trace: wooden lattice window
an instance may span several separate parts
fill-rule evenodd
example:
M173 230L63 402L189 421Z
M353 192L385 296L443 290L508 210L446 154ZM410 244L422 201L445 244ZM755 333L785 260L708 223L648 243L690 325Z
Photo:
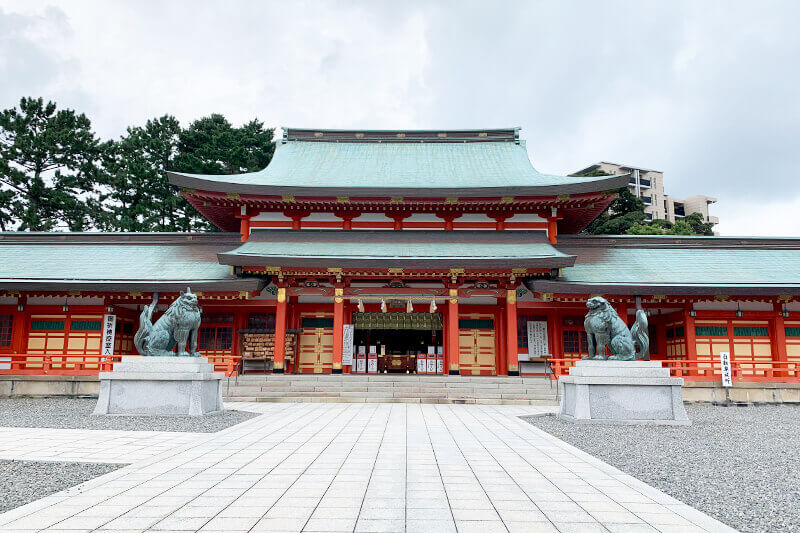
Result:
M588 342L586 332L574 329L568 330L563 330L563 348L564 354L588 354Z
M785 328L785 336L790 337L800 337L800 327L788 326L786 327Z
M459 329L494 329L494 321L491 319L459 319Z
M768 327L764 326L734 326L734 337L769 337L769 332Z
M317 317L303 317L301 321L301 328L333 328L333 318Z
M13 315L0 315L0 347L10 347L12 341Z
M698 337L725 337L729 334L726 326L695 326L695 335Z
M250 313L248 316L248 322L247 329L254 330L262 330L268 332L274 332L275 328L275 313L270 313L261 312L257 313Z
M232 348L233 332L233 328L224 326L204 326L199 328L198 345L198 350L203 351L229 350Z

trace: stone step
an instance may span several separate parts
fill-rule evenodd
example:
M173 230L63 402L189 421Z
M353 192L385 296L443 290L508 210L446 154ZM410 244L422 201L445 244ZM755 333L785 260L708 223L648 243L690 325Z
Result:
M222 392L229 401L240 401L361 402L446 403L523 404L557 405L557 385L543 377L487 376L460 376L397 374L352 375L292 374L251 374L228 379Z
M371 375L355 374L342 374L338 375L318 374L246 374L238 377L238 381L266 381L273 382L296 381L319 381L336 382L340 381L357 382L363 381L380 382L426 382L465 383L496 384L525 383L547 382L547 378L541 377L534 378L511 376L451 376L439 375L433 376L409 374L377 374Z
M396 403L419 404L473 404L496 405L532 405L551 406L558 405L558 401L550 399L502 399L476 398L466 399L432 398L404 397L380 398L334 397L254 397L240 396L225 398L229 402L292 402L315 403Z

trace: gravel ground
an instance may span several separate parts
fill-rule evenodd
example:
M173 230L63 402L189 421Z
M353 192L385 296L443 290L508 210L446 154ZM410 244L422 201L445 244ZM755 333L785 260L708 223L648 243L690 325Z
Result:
M125 466L120 464L109 464L58 462L16 461L0 460L0 513L4 512L76 485Z
M122 430L131 431L164 431L214 433L259 415L251 412L229 410L219 413L200 417L178 416L174 417L152 416L95 416L91 415L96 403L96 399L54 398L33 399L27 398L0 399L0 427L26 427L72 429Z
M800 406L782 406L722 407L686 405L692 426L684 427L574 425L551 416L526 419L532 424L637 478L741 531L800 531Z

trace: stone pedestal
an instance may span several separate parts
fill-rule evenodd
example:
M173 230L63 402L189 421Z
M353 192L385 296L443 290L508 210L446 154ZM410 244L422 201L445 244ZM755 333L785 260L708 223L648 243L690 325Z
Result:
M683 379L670 377L669 370L663 367L659 361L619 361L581 360L570 371L570 375L559 378L560 396L560 418L577 423L639 424L668 425L687 425L691 423L685 411L682 398Z
M98 402L93 414L132 415L183 415L198 416L222 410L222 382L223 374L214 372L213 365L209 364L205 358L185 357L158 357L131 356L123 357L122 362L115 364L113 372L100 372L100 390Z

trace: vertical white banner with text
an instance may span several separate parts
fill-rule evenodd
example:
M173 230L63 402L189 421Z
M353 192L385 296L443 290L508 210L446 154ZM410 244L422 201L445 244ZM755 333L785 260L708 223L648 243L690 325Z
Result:
M353 363L353 357L354 347L353 343L354 339L354 325L350 324L345 324L343 327L343 340L342 363L343 366L351 366Z
M101 354L105 356L114 355L115 328L116 316L112 314L104 315Z
M732 373L730 356L730 352L720 352L721 373L722 385L725 387L732 387Z

